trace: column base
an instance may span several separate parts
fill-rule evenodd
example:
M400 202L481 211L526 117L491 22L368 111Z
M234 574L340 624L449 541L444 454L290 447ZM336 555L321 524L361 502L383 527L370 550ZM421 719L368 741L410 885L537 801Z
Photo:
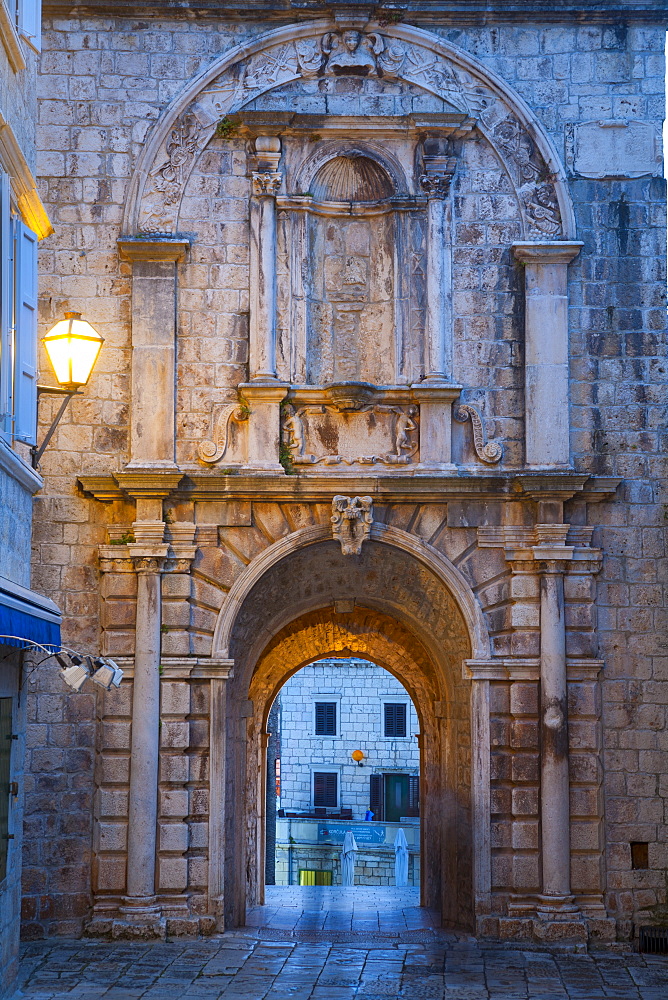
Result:
M582 916L579 907L575 904L573 895L550 895L542 894L537 897L536 913L538 917L542 919L549 920L572 919L573 915Z
M124 897L118 909L120 917L113 920L111 928L111 937L117 939L164 939L166 935L166 922L162 915L156 896Z
M536 910L536 917L533 922L535 938L546 943L586 944L588 940L587 925L578 906L574 902L574 895L539 895Z

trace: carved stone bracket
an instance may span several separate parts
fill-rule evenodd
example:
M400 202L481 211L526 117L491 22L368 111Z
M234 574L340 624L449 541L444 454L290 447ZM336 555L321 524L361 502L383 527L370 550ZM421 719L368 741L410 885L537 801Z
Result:
M217 419L214 435L219 440L212 440L206 439L199 443L197 450L199 459L208 464L214 464L220 461L226 454L230 438L230 425L233 420L239 423L249 420L249 408L242 403L233 403L224 408Z
M373 500L371 496L351 497L336 495L332 501L332 515L331 520L333 537L340 542L343 555L360 555L363 542L369 537L373 520Z
M485 441L485 437L482 420L477 410L469 404L460 403L453 411L454 419L461 423L471 420L473 431L474 446L477 457L482 461L488 464L495 464L501 460L503 453L503 446L497 441Z

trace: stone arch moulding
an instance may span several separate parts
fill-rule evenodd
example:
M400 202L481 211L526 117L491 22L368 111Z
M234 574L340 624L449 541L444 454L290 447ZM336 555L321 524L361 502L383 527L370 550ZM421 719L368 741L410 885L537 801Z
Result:
M374 523L370 537L374 540L397 548L413 556L431 570L451 593L467 625L474 660L487 660L491 658L490 640L481 607L462 573L436 549L402 529ZM307 546L331 539L331 532L328 526L318 525L302 529L287 535L267 548L251 562L233 584L220 611L213 638L212 655L213 659L228 659L232 633L238 612L250 591L270 568L292 553Z
M360 28L358 19L321 20L283 26L230 50L195 77L163 113L139 156L129 189L123 222L124 235L175 235L181 200L197 157L211 139L220 120L266 92L302 77L314 77L324 70L328 58L320 42L329 32ZM375 28L363 36L372 71L416 85L444 99L450 105L474 119L478 129L496 151L513 184L521 211L525 239L575 239L576 233L574 214L563 166L547 133L523 99L509 88L501 78L470 55L425 30L409 25L394 25Z

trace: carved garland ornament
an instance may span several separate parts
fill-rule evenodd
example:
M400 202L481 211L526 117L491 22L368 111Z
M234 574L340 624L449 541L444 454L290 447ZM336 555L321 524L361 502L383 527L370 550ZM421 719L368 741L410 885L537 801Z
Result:
M357 496L352 498L342 495L336 495L332 501L332 515L331 520L333 537L340 542L343 555L360 555L363 542L369 537L373 518L373 500L371 496Z
M265 92L295 79L327 75L399 78L430 91L469 116L478 118L509 167L522 205L529 232L532 236L557 235L563 228L554 184L536 145L522 124L511 114L503 100L476 77L424 43L411 42L377 31L350 30L329 31L319 36L276 43L269 48L254 53L223 71L174 122L158 162L151 167L141 201L141 216L138 223L141 233L164 233L175 229L180 201L196 157L212 138L218 121Z

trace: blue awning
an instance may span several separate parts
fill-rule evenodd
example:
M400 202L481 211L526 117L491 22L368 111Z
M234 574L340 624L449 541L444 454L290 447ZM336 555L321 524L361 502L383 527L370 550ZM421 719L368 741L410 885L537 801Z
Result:
M0 645L11 645L21 647L32 641L47 646L61 646L60 630L62 617L56 604L48 598L0 576L0 637Z

